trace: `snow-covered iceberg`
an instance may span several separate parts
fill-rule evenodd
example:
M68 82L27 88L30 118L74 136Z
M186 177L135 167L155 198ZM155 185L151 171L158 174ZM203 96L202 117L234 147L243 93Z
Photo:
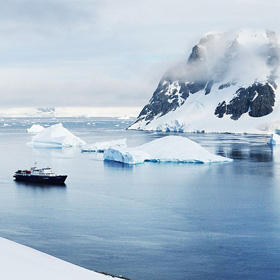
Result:
M56 258L33 249L8 240L0 237L0 245L1 249L0 254L0 264L1 262L0 278L10 280L26 279L31 280L75 280L79 279L88 280L106 280L121 279L91 271Z
M71 133L70 131L63 127L61 123L58 124L54 125L53 125L45 129L41 132L36 135L32 137L32 142L30 143L29 144L35 147L52 147L56 148L65 147L71 147L82 146L86 144L83 140Z
M144 161L165 162L199 163L229 162L233 160L232 159L212 154L204 148L195 142L187 138L179 136L167 136L144 144L133 148L126 148L112 147L104 151L104 160L109 160L128 164L132 164L143 163Z
M44 130L45 128L43 126L36 124L34 124L29 128L27 130L28 133L33 133L35 134L40 132Z
M271 137L270 140L266 143L269 145L275 145L280 144L280 135L273 133L272 135L271 133Z
M126 138L122 139L119 139L110 141L102 142L98 142L91 144L86 145L82 147L82 152L98 152L103 153L105 150L111 148L109 147L125 148L127 147L126 140Z

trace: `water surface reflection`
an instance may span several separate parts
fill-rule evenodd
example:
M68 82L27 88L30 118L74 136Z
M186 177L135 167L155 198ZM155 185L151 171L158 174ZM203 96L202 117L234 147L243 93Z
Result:
M198 164L146 163L132 166L102 160L102 155L83 153L70 149L59 150L33 149L25 144L31 139L22 126L8 127L0 136L0 157L6 161L0 164L1 169L0 188L0 235L90 269L120 275L139 280L200 279L279 279L280 225L280 147L270 147L266 145L268 137L264 136L204 134L179 134L197 142L211 152L235 159L232 163L214 164ZM117 120L86 120L75 120L64 123L77 135L81 136L88 143L123 138L127 138L128 146L132 147L171 134L166 133L131 131L122 130L116 127ZM12 173L19 168L32 165L35 160L42 166L50 166L56 171L68 174L67 187L34 185L13 182ZM88 121L97 125L87 125Z

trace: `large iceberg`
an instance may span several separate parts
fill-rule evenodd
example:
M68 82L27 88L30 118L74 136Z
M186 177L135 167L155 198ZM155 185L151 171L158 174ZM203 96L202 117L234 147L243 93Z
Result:
M70 131L63 127L61 123L55 125L53 125L45 129L41 132L34 136L33 135L32 142L29 144L35 147L52 147L56 148L69 147L82 146L86 144L85 142L78 137L71 133Z
M79 279L88 280L106 280L121 279L119 278L110 276L91 271L56 258L46 254L30 248L0 237L0 245L1 249L0 254L0 261L1 265L0 276L1 279L12 280L24 279L33 280L75 280Z
M126 142L126 138L122 139L119 139L110 141L102 142L98 142L91 144L86 145L82 147L82 152L96 152L103 153L103 152L111 147L124 148L128 147L127 146Z
M199 163L229 162L233 160L232 159L212 154L204 148L195 142L187 138L179 136L168 136L158 139L154 140L145 144L132 148L127 148L111 147L104 152L104 160L109 160L128 164L132 164L143 163L144 161L165 162Z
M36 134L44 130L45 128L42 126L38 124L34 124L29 128L28 127L27 132L30 133Z

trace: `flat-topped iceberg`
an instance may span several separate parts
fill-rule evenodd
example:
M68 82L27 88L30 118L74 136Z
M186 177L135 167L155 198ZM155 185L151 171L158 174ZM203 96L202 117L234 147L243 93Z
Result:
M124 115L118 118L120 120L130 120L131 119L128 115Z
M52 147L56 148L65 147L71 147L82 146L86 144L83 140L71 133L70 131L63 127L61 123L55 125L53 125L45 129L36 135L32 137L32 142L29 144L35 147Z
M29 128L27 130L28 133L33 133L35 134L40 132L44 130L45 128L42 126L38 124L34 124Z
M104 151L104 160L108 160L130 164L135 164L142 163L146 161L163 162L200 163L207 163L228 162L232 161L232 159L212 154L204 148L195 142L187 138L179 136L167 136L144 144L133 148L129 148L111 147Z
M46 254L30 248L0 237L0 248L1 246L0 259L1 266L0 275L0 279L15 280L21 279L36 280L75 280L79 279L88 280L107 280L120 279L88 270L78 266L56 258Z
M272 135L271 133L271 137L270 140L266 143L269 145L279 145L280 143L280 135L273 133Z
M124 148L128 147L127 146L126 142L126 138L122 139L119 139L110 141L102 142L98 142L91 144L86 145L82 147L82 152L96 152L103 153L103 152L111 147Z

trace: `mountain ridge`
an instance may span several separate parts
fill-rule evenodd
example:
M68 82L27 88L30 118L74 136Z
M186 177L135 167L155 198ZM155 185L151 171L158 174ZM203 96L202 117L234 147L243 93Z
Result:
M196 131L219 132L239 132L234 122L243 122L244 117L257 118L257 126L253 129L240 125L243 130L263 133L259 126L268 127L266 121L276 123L280 117L274 115L270 121L265 117L277 111L279 98L278 89L278 77L280 46L276 33L268 30L258 30L242 29L237 34L227 33L209 33L203 36L197 45L193 47L188 59L165 73L148 104L143 108L135 122L128 129L160 130L192 132ZM221 125L220 129L215 129L217 124ZM204 117L206 125L201 125ZM196 111L191 107L198 106ZM209 117L213 123L209 125ZM180 115L175 111L182 111ZM230 129L233 124L234 129Z

